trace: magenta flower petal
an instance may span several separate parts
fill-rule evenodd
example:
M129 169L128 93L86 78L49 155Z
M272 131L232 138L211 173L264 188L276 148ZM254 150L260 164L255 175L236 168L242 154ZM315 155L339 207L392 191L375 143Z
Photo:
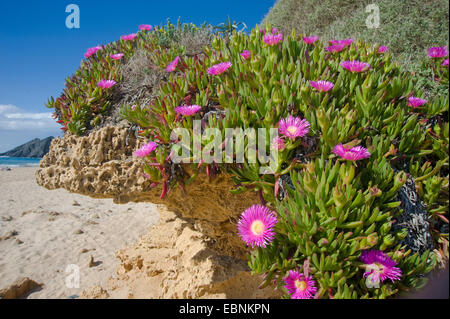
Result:
M281 34L275 34L277 35L272 34L268 34L264 36L263 40L267 45L272 46L276 45L281 41L283 40L283 34L279 33Z
M442 66L447 66L448 68L449 64L449 59L445 59L444 61L443 59Z
M230 62L222 62L224 63L219 63L207 69L207 73L211 75L217 75L221 74L227 70L228 68L232 66L232 63Z
M355 41L351 38L347 38L349 39L339 40L330 40L329 42L333 45L340 45L349 46Z
M334 87L334 84L331 82L319 80L320 81L310 81L310 85L316 89L320 91L326 92L330 90Z
M143 24L139 25L139 30L144 31L148 31L152 30L153 26L152 28L152 25L146 24Z
M97 84L98 87L105 89L107 89L115 85L117 83L113 80L100 80Z
M250 57L250 52L248 50L244 50L240 55L245 59L251 58Z
M422 105L428 102L427 100L412 96L408 98L408 106L412 106L414 108L420 107Z
M303 119L303 120L298 117L289 116L288 118L280 120L278 124L279 124L279 130L281 134L289 138L294 139L298 137L302 137L306 135L309 131L310 124L307 120Z
M332 152L337 155L346 160L349 160L354 161L369 158L371 154L370 154L366 148L359 146L358 146L351 148L341 145L343 144L338 144L333 148Z
M308 276L308 277L303 274L293 270L290 270L288 276L284 279L285 285L284 286L291 296L291 299L309 299L313 298L317 291L317 287L314 285L316 284L312 276Z
M373 283L377 283L385 281L386 279L390 279L393 283L396 280L400 280L402 273L401 268L395 267L398 264L381 251L377 250L371 250L369 251L365 250L361 252L360 260L367 265L366 271L363 276L364 278L369 277Z
M180 58L178 55L174 60L167 65L166 70L167 72L171 72L175 71L175 70L180 59Z
M121 39L125 41L129 41L134 39L137 35L138 34L133 33L132 34L126 35L121 36Z
M175 111L179 114L183 115L184 116L191 116L200 111L202 107L197 105L191 105L189 106L179 106L175 108Z
M308 44L312 44L318 40L320 38L317 36L311 36L309 37L303 37L303 39L304 43Z
M139 157L144 157L149 155L156 149L157 145L155 142L151 141L141 147L136 151L134 152L134 156Z
M254 246L261 247L265 247L274 240L275 234L273 228L277 222L277 219L275 213L265 206L259 205L253 205L247 209L242 213L237 225L239 235L245 243L253 248Z
M282 151L285 147L286 146L285 141L284 139L280 137L277 137L272 140L271 148L275 149L279 151Z
M85 58L89 58L89 57L94 54L99 50L103 48L100 46L95 46L97 47L88 48L88 49L85 54L84 53Z
M324 49L326 50L333 53L342 51L346 46L343 44L339 44L335 45L331 45Z
M365 71L371 67L369 63L363 62L357 61L359 60L355 60L353 61L342 61L340 65L344 68L351 72L356 73L362 72Z
M117 60L121 59L124 55L123 53L116 53L118 54L114 54L110 55L111 58L115 60Z
M378 54L384 53L388 51L388 48L385 46L380 46L377 52L380 53Z
M432 58L439 58L448 56L449 53L446 46L441 46L443 47L433 47L428 49L428 56Z

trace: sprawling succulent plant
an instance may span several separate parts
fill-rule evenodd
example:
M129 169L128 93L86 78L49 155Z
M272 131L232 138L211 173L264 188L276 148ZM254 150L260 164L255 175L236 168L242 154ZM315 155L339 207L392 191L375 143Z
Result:
M384 298L425 284L425 275L448 258L448 147L449 143L448 94L424 98L424 92L417 88L417 79L402 70L389 53L362 41L347 41L337 50L329 50L319 41L308 44L294 30L290 36L279 35L269 24L263 32L256 27L248 34L234 31L227 37L216 36L201 54L185 55L185 46L162 45L160 39L168 35L162 29L140 34L133 44L119 42L106 47L81 67L69 84L63 96L49 104L62 113L60 117L72 132L82 132L88 120L109 106L105 93L94 88L97 81L104 76L120 81L115 75L115 66L102 56L103 52L122 51L128 59L136 47L146 50L154 66L167 71L169 75L150 104L125 105L121 110L123 117L140 126L142 135L154 142L148 152L139 152L146 159L145 172L155 185L163 184L162 198L174 187L183 187L204 171L211 176L226 171L232 174L236 186L231 192L254 191L260 193L261 203L276 212L275 236L267 246L254 248L249 263L253 272L266 275L262 286L274 284L291 296L296 296L292 289L305 289L307 283L315 283L314 296L318 298ZM249 151L240 163L220 153L226 146L226 130L231 128L279 128L281 135L276 141L266 134L264 152L276 147L278 154L273 174L261 174L260 168L266 163ZM185 157L189 170L172 160L181 140L172 133L181 127L192 133L184 145L188 151ZM443 83L448 83L448 67L440 60L432 60L433 69ZM197 159L196 146L215 159L211 162ZM212 146L208 128L223 138L223 143ZM256 223L252 231L260 234L264 227ZM79 121L77 111L92 114ZM392 270L392 276L382 277L385 270ZM368 285L366 276L379 285ZM203 137L195 141L196 129ZM249 143L247 138L243 148L248 151ZM234 145L233 155L241 151ZM374 273L382 276L375 280Z

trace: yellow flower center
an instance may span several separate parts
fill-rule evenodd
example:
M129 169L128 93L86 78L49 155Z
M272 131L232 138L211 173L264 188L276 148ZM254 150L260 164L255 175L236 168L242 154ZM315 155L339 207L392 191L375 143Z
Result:
M287 129L288 132L292 134L295 134L297 131L297 127L295 126L289 126Z
M302 291L306 289L307 288L307 284L306 281L295 280L295 285L297 289Z
M256 235L261 235L259 234L263 233L264 229L265 228L263 223L259 220L255 220L252 224L251 227L251 231Z

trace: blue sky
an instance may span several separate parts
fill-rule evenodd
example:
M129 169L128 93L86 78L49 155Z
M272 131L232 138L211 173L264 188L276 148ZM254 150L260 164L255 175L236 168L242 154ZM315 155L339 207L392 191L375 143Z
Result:
M229 15L232 20L245 23L250 29L260 22L276 0L236 0L218 1L192 0L188 1L174 0L159 1L151 0L130 0L124 1L112 0L26 1L0 1L0 152L6 151L35 137L43 138L51 135L56 136L61 134L58 126L49 116L52 110L47 109L44 104L47 98L51 96L57 97L62 91L65 79L77 69L87 48L117 40L121 35L136 32L139 24L165 25L168 17L174 24L180 16L182 22L192 22L198 25L204 22L216 25L225 21ZM77 4L80 10L80 29L68 29L65 24L67 15L66 8L70 4Z

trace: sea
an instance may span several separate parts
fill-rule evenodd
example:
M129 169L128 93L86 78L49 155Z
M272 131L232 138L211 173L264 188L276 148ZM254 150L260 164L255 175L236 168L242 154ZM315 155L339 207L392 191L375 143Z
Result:
M29 167L38 166L41 159L42 158L34 158L16 157L0 156L0 168L11 167L9 168L18 167Z

